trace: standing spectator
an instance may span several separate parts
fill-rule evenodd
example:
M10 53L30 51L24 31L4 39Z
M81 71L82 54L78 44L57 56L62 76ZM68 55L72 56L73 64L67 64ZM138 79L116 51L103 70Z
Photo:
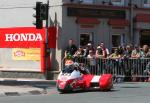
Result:
M122 46L118 46L117 50L118 48L118 52L122 58L124 56L125 48Z
M104 43L102 42L101 41L100 46L105 54L104 58L105 57L106 59L109 55L110 54L108 48L106 48Z
M146 65L146 69L144 70L144 74L149 77L145 77L144 80L145 82L146 80L146 82L150 80L149 78L150 72L150 63L149 61ZM150 59L150 49L149 47L147 54L146 52L146 56L145 57L149 59Z
M79 47L79 48L74 55L75 58L74 58L76 62L83 63L85 63L84 53L85 55L84 51L85 52L83 48L84 47Z
M114 53L112 53L109 57L109 58L114 59L120 59L121 57L120 53L119 55L119 51L120 50L116 49L115 48Z
M141 61L139 60L142 56L143 58L143 51L141 51L139 46L135 46L133 51L132 52L131 57L133 61L132 62L132 72L131 70L132 74L132 81L135 82L136 80L136 82L140 80L141 78L138 77L139 74L142 73L142 68L140 68L141 64L137 64Z
M150 77L149 78L150 72L150 62L148 62L147 66L146 64L146 69L144 70L144 74L149 77L145 77L144 80L146 82L150 80L148 80Z
M101 47L99 46L98 45L96 52L96 58L104 58L105 57L105 53Z
M120 66L120 62L121 58L120 60L121 56L119 53L119 51L120 50L116 49L115 48L114 53L112 53L109 57L111 60L112 65L113 63L112 67L113 65L113 70L110 72L114 72L112 73L116 75L120 74L121 70Z
M83 57L84 56L84 52L85 52L83 49L83 47L79 47L79 49L75 52L74 56L77 57Z
M66 49L65 50L65 56L66 58L68 54L72 56L74 55L77 50L77 46L74 44L72 39L69 39L68 45Z
M89 55L89 51L92 50L94 53L95 50L92 44L90 43L88 43L86 47L84 56L87 57Z
M124 59L123 58L124 63L122 64L122 68L125 75L125 76L124 80L127 81L131 81L131 72L132 66L129 64L133 61L132 60L128 58L131 58L132 50L132 46L131 45L127 45L125 49L123 57Z
M141 58L140 62L139 66L140 64L139 70L140 68L140 74L143 74L144 71L143 70L141 67L141 65L143 65L147 66L148 65L147 62L148 59L145 58L147 58L148 48L149 50L148 45L143 45L142 49L141 50L141 56L142 60ZM140 79L141 81L145 81L145 77L141 77Z
M149 48L147 53L146 54L146 58L150 58L150 48Z
M105 72L104 69L104 64L103 66L105 59L102 58L105 58L105 53L101 47L99 46L98 45L96 52L95 57L96 55L96 60L97 68L100 74L104 73Z
M137 59L141 57L142 57L143 54L141 50L140 51L140 47L136 46L135 45L134 49L131 54L131 58L133 58Z
M148 54L149 49L148 45L143 45L142 49L143 53L142 57L143 56L145 59L147 52Z
M127 59L131 57L132 51L132 49L130 45L127 45L124 52L124 58L128 58Z
M96 61L95 57L94 52L93 50L89 50L89 53L87 57L88 62L89 66L89 68L90 72L95 74L97 72L96 67Z

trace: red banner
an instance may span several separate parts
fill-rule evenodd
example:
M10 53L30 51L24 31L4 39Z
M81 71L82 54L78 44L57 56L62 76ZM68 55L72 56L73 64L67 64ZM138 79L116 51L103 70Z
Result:
M0 48L40 48L41 44L41 41L46 41L44 40L45 38L45 28L41 29L37 29L34 27L18 27L16 28L0 28ZM50 36L49 44L49 48L55 48L56 46L56 31L55 27L50 27L49 30L49 38Z
M1 37L0 44L0 48L31 48L29 47L35 48L39 48L40 46L40 42L43 41L44 41L45 29L37 29L33 27L20 27L16 28L4 28L0 29L0 39Z

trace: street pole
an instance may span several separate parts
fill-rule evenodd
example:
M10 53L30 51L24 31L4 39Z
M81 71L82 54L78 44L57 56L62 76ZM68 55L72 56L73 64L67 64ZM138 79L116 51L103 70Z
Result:
M133 0L130 0L130 41L133 46L134 44L134 39L133 26Z
M45 61L46 65L45 78L48 79L48 72L49 62L48 64L49 60L48 60L50 56L50 50L48 46L48 34L49 20L49 0L47 0L48 8L47 7L48 10L47 11L48 15L47 13L46 25L46 29L45 42L45 48L46 46L45 53Z

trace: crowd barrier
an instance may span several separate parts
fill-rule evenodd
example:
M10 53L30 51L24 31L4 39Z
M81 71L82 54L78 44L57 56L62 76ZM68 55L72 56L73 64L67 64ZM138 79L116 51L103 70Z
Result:
M148 77L148 74L144 71L146 71L146 67L148 66L148 63L150 63L150 58L143 58L135 59L131 58L117 59L101 59L95 58L97 59L91 58L86 58L80 57L76 57L75 59L74 57L74 62L77 62L81 64L91 72L89 73L96 75L100 75L105 73L109 73L113 75L113 76L120 77L135 77L133 76L140 77ZM64 59L62 63L63 67L64 65Z

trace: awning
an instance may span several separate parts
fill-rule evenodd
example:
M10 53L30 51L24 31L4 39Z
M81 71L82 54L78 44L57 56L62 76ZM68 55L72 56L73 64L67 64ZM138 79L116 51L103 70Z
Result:
M150 14L143 14L139 13L141 14L137 14L135 18L136 22L150 22Z
M122 27L123 26L129 26L129 21L124 19L109 19L108 23L109 25Z
M76 23L81 24L99 24L100 22L100 20L95 18L77 18L76 21Z

